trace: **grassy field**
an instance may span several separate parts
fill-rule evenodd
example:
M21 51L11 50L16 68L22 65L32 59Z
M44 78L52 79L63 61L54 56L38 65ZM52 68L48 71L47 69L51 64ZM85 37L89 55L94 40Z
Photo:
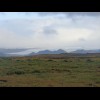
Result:
M15 57L11 58L11 57L0 58L0 87L100 87L100 57L74 57L54 58L48 56L42 57Z

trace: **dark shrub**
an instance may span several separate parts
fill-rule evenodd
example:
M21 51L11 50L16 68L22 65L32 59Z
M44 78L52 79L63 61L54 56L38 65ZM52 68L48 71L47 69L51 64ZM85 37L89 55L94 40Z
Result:
M7 80L0 80L0 82L7 82Z
M72 62L71 60L70 62Z
M31 66L33 64L27 64Z
M15 60L19 62L20 61L22 60Z
M47 60L50 61L54 61L51 59Z
M31 59L27 59L27 61L33 61Z
M64 62L69 62L66 60L64 60Z
M7 75L14 75L15 74L20 75L25 73L25 72L21 70L17 70L15 71L11 71L7 72Z
M93 87L95 86L91 83L89 83L88 86Z
M13 75L15 73L13 72L9 72L11 71L7 72L7 75Z
M31 72L33 73L42 73L38 70L34 70L34 71Z
M87 62L94 62L90 59L87 59Z
M15 71L15 74L19 75L24 74L24 71Z

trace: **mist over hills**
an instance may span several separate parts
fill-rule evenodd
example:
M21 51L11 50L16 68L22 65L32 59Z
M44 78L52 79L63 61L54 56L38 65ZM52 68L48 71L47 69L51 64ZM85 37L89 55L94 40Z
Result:
M28 55L33 55L46 54L56 54L67 53L67 52L61 49L54 51L46 50L40 51L36 53L33 52Z
M61 49L53 51L47 50L43 50L36 52L38 53L32 52L28 54L17 54L19 53L23 51L23 52L27 50L28 49L0 49L0 56L23 56L27 55L30 56L34 55L47 54L56 54L67 53L67 52ZM33 51L34 51L34 50L33 49Z
M29 49L12 49L0 48L0 56L4 57L9 56L19 56L16 54L11 54L9 53L13 53L22 52L27 50Z
M100 49L92 50L88 50L81 49L73 51L70 53L79 53L83 54L90 53L100 53Z
M41 50L37 52L34 52L34 48L33 51L31 53L25 54L21 54L21 53L26 51L30 49L8 49L0 48L0 56L3 57L17 56L31 56L35 55L48 54L68 54L68 53L68 52L62 49L54 50L55 51L47 50ZM74 54L81 54L94 53L100 53L100 49L90 50L79 49L71 52L69 52L69 53Z
M0 52L5 53L12 53L21 52L29 49L8 49L0 48Z

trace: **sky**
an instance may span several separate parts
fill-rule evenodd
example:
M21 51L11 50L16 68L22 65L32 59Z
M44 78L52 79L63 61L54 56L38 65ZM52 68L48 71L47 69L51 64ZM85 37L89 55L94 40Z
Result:
M28 48L47 49L53 50L58 49L70 50L83 49L100 49L100 12L0 12L0 48Z

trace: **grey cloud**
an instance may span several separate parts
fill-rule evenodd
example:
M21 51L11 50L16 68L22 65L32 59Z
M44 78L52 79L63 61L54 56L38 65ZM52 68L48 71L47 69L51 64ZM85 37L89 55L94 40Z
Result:
M79 38L79 41L82 42L87 41L83 38Z
M40 15L41 16L46 16L50 15L48 16L53 15L58 15L62 14L66 16L73 16L80 15L85 16L83 15L92 16L100 16L100 12L16 12L19 14L31 15L35 13L36 14ZM6 15L5 14L7 13L5 12L0 12L0 14Z
M54 15L61 14L69 16L81 15L84 16L82 15L95 16L100 16L100 12L39 12L38 14L42 16L50 15Z
M67 12L69 13L65 13L68 14L69 16L78 15L82 15L95 16L100 16L100 12Z
M43 32L44 34L49 35L57 34L57 31L50 26L46 26L48 27L44 27Z
M85 16L100 16L100 12L16 12L19 14L24 14L28 16L32 15L33 14L37 14L41 16L49 16L52 15L50 16L55 15L62 15L66 16L71 17L79 15L83 16L87 15ZM0 12L0 14L5 15L6 15L6 12Z

